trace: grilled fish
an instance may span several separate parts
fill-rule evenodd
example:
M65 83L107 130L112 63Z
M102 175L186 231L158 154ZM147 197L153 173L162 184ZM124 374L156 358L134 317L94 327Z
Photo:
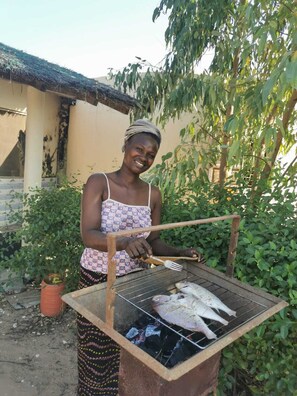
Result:
M187 295L191 295L197 298L203 302L203 303L212 308L226 312L230 316L236 316L236 312L232 310L228 307L217 297L212 293L206 289L201 286L191 282L186 281L182 281L175 284L178 290Z
M216 334L211 331L207 326L203 320L192 308L182 304L177 296L155 295L152 300L153 309L166 321L171 324L177 325L183 328L191 331L200 332L204 334L209 339L213 339L217 338Z
M191 295L187 295L182 293L178 293L174 296L178 296L178 302L183 305L190 307L192 309L201 317L217 321L223 324L227 326L228 322L216 313L208 306L203 302L195 297Z

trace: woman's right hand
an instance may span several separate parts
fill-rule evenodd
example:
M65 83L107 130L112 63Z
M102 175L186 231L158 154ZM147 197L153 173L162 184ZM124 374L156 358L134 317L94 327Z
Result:
M137 238L138 237L130 237L128 238L124 238L121 242L123 245L123 250L125 250L128 254L130 258L134 259L141 258L145 259L153 254L152 249L150 245L145 238L141 237Z

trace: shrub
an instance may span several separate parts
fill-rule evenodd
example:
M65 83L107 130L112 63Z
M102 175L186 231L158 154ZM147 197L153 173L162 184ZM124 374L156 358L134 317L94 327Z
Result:
M47 189L35 189L29 194L23 195L23 205L24 209L12 215L11 221L20 223L21 226L17 232L11 236L11 243L15 240L22 240L22 248L16 251L11 255L5 255L5 250L2 254L2 266L33 279L37 282L39 282L51 273L55 273L64 278L65 278L67 291L77 289L79 269L79 261L83 248L80 235L80 204L81 192L73 183L67 182L63 182L61 186Z
M249 187L239 180L236 188L226 185L224 191L200 178L191 181L186 187L171 189L169 194L163 189L164 203L163 222L169 223L236 213L241 216L241 220L234 276L240 281L262 289L287 301L289 306L260 325L223 350L219 384L219 395L296 395L297 383L297 365L296 352L297 328L297 263L296 192L296 178L286 179L276 175L272 186L267 188L264 195L253 202ZM223 271L225 270L230 234L230 223L224 222L163 231L162 237L171 243L187 247L196 246L205 256L209 265Z

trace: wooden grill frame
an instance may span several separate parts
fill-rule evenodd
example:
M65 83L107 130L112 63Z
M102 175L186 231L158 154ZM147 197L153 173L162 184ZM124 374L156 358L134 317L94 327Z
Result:
M226 267L226 275L232 278L234 269L233 264L236 254L240 220L240 216L236 214L228 215L210 218L194 220L192 221L179 222L164 224L142 228L136 228L132 230L126 230L110 233L107 234L108 260L108 268L106 298L106 324L113 328L114 322L114 307L116 294L114 286L116 279L116 263L113 258L116 253L116 238L119 237L129 236L145 232L159 231L189 226L213 223L219 221L232 220L231 225L231 232L228 253Z
M286 302L263 291L242 283L233 278L233 263L235 258L240 220L240 216L235 214L205 219L174 223L122 231L107 234L108 252L108 271L107 282L72 292L61 296L63 300L79 313L85 317L102 331L114 340L123 349L135 357L143 364L147 366L162 378L167 381L173 381L180 378L190 371L205 362L224 348L249 331L288 305ZM212 268L194 263L189 261L185 263L185 267L198 268L206 273L211 277L215 277L235 288L241 287L245 294L252 294L261 299L268 299L270 308L244 324L230 333L222 337L202 351L180 364L174 367L169 369L165 367L159 362L131 342L118 332L114 327L115 304L116 294L116 286L129 281L137 280L143 273L133 273L120 278L116 278L116 263L113 259L116 251L116 237L130 236L141 232L162 230L195 225L212 223L227 220L232 220L231 225L231 231L227 261L226 270L226 275ZM106 298L105 303L105 321L101 318L93 313L90 308L85 305L86 301L90 302L95 293L97 298L104 294ZM157 273L159 271L170 271L162 266L147 270L150 273Z

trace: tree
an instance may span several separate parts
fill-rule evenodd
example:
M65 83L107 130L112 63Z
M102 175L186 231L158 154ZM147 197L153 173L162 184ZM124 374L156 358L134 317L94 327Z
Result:
M222 188L226 180L226 170L236 166L245 169L250 178L250 182L254 195L262 193L270 178L279 154L288 151L296 141L296 132L294 126L297 117L294 109L297 99L297 15L291 0L256 0L252 1L242 0L233 1L229 0L162 0L152 16L154 21L163 13L168 13L169 21L165 36L168 51L161 65L155 67L139 58L137 63L129 65L117 73L111 71L117 87L125 91L136 90L136 97L143 104L142 115L161 108L160 122L172 117L177 117L186 110L193 113L193 122L182 132L182 136L191 142L192 156L187 149L184 161L195 158L197 162L207 167L220 163L219 182ZM214 56L209 70L197 75L194 70L207 50L214 51ZM197 142L205 144L197 155Z
M143 107L141 115L147 115L156 110L160 111L159 121L163 121L187 111L193 113L193 121L181 132L182 144L173 154L165 155L155 174L161 190L165 192L163 221L171 222L237 212L242 218L237 259L235 270L237 279L261 288L288 301L290 306L223 351L222 367L220 371L222 392L227 390L227 394L292 395L296 393L296 361L295 357L297 305L296 281L297 255L296 234L296 193L292 192L296 187L296 157L284 171L278 165L277 157L296 144L296 114L294 110L297 98L297 23L296 0L162 0L152 16L154 21L163 13L167 13L169 21L165 36L168 51L162 63L155 67L140 58L117 73L112 72L116 85L125 91L134 90ZM223 263L225 230L216 238L208 228L195 239L196 233L175 232L167 236L173 242L183 240L191 246L199 246L210 265L219 267ZM220 167L219 186L196 177L196 168L200 164L200 175L205 176L203 170L218 163ZM237 175L237 187L242 180L242 188L238 187L231 192L225 188L227 183L226 171L232 167L242 169ZM194 70L207 50L215 53L209 70L197 75Z

